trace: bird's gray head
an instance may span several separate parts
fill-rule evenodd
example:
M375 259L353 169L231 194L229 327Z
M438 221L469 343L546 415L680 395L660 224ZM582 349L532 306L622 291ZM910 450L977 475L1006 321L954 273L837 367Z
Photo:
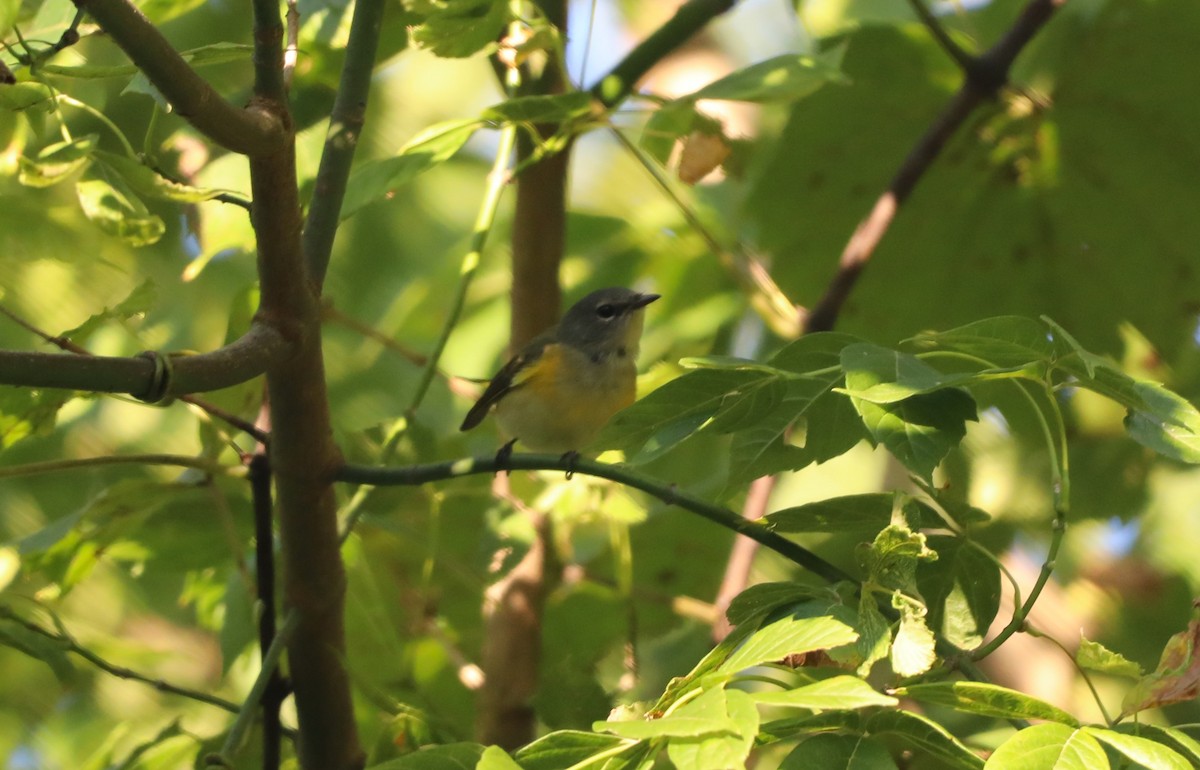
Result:
M623 287L611 287L592 292L576 303L568 310L560 323L557 336L561 342L580 348L595 356L602 356L617 350L623 351L629 355L636 355L642 328L642 308L659 298L659 295L642 293Z

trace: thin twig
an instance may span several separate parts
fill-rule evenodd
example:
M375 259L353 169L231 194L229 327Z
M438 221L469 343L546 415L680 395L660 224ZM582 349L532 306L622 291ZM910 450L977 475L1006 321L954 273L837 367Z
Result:
M296 0L287 0L285 17L286 29L286 41L284 53L283 68L284 88L290 92L294 73L298 57L298 38L300 22L300 17Z
M805 332L832 330L841 309L855 285L859 276L889 228L899 208L932 165L951 137L979 105L992 98L1008 82L1010 69L1017 55L1065 0L1031 0L1006 34L986 52L969 60L963 84L907 156L885 192L877 201L869 214L857 227L840 256L838 271L805 321Z
M749 537L830 582L855 581L850 575L803 547L777 534L768 526L758 521L749 521L734 511L710 503L678 490L674 485L666 485L631 471L625 466L602 463L581 458L540 454L518 453L505 458L489 457L467 458L446 462L390 468L346 465L335 475L338 480L354 483L377 485L415 485L467 476L514 470L542 470L578 473L607 479L641 490L666 503L699 515L734 532Z
M141 673L129 668L112 663L80 644L67 632L55 633L17 614L7 607L0 606L0 618L19 624L28 630L60 645L65 651L74 653L102 671L119 678L143 683L159 691L179 696L216 707L235 714L239 712L241 707L236 703L207 693L173 684Z
M37 462L0 468L0 478L24 477L54 472L75 470L113 465L165 465L199 469L210 475L238 476L244 472L241 467L225 466L209 458L183 455L152 453L145 454L115 455L86 458L65 459Z
M923 0L907 0L917 16L930 32L936 41L951 58L967 73L973 65L973 58L952 39L944 27Z
M676 191L654 162L647 157L646 153L615 127L610 127L612 134L639 162L664 193L671 199L693 232L699 236L724 267L731 272L749 295L750 303L771 329L785 339L793 339L800 334L803 313L786 295L774 280L762 262L739 245L728 249L720 243L689 205Z
M722 581L713 604L718 617L713 625L713 638L718 644L733 630L725 614L732 600L747 588L753 562L759 545L755 540L738 537L733 543ZM778 481L778 475L759 477L751 485L742 510L742 516L748 520L760 520L766 513L771 495Z

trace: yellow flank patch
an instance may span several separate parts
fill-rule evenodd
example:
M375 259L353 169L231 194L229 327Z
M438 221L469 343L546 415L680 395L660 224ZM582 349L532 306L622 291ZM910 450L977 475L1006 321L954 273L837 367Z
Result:
M634 402L636 373L632 362L623 358L610 358L601 363L594 362L581 352L559 344L550 344L544 348L540 357L522 369L514 379L513 388L497 405L496 417L502 429L509 435L517 438L531 450L561 452L581 449L592 440L614 413Z

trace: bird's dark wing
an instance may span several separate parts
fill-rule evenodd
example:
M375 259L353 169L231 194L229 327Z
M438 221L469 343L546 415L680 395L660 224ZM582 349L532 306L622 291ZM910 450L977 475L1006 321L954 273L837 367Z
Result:
M487 415L493 405L497 403L508 393L521 384L518 374L530 364L540 358L546 346L551 341L548 337L530 345L521 353L509 360L491 380L483 393L464 418L460 431L467 431L478 425Z

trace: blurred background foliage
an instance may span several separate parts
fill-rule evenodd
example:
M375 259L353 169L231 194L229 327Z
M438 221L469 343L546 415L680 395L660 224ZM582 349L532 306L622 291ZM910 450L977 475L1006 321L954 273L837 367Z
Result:
M1160 380L1194 402L1199 395L1196 170L1200 165L1200 69L1191 65L1200 8L1193 0L1071 0L1017 63L1016 88L972 118L918 188L865 272L838 328L883 343L997 314L1051 315L1089 348L1114 357L1128 373ZM244 330L254 303L253 242L245 211L226 202L143 200L145 228L132 235L83 214L77 180L114 181L102 163L68 168L55 184L31 184L29 160L69 135L121 154L119 132L177 181L248 195L245 160L214 150L131 76L79 77L81 67L123 67L124 55L85 24L84 38L37 75L82 104L0 111L0 304L49 334L66 334L96 354L213 349ZM746 0L650 75L645 91L676 96L775 53L844 50L844 79L791 104L704 104L737 141L729 171L693 188L672 185L719 241L761 251L786 294L802 306L817 301L852 230L959 81L954 65L897 2L809 0L798 5ZM244 481L173 469L124 467L0 480L0 603L52 630L49 606L80 643L114 664L237 701L256 672L248 491ZM531 542L529 525L479 479L375 493L345 552L350 577L348 640L365 742L378 759L424 741L469 738L474 715L470 664L480 650L480 594ZM618 702L653 697L707 651L730 535L632 492L591 480L513 477L520 491L553 514L565 578L548 599L539 717L549 728L586 727ZM375 461L386 426L409 405L419 370L407 354L428 351L445 323L496 139L483 130L458 155L347 219L338 237L327 284L326 358L337 437L351 460ZM1153 455L1124 437L1121 409L1087 393L1067 394L1074 508L1054 584L1031 620L1071 648L1082 630L1151 670L1167 637L1182 627L1200 584L1200 473ZM733 280L641 163L605 129L579 140L573 160L565 289L570 300L600 285L631 285L665 295L650 309L642 354L646 390L676 375L680 357L720 353L761 359L778 347ZM228 713L106 674L16 624L0 618L0 753L9 768L187 767L228 728ZM26 394L0 387L0 467L48 459L142 452L201 454L237 465L217 426L181 403L155 409L124 398L80 396L37 412ZM409 10L389 8L359 162L386 157L435 122L472 117L503 96L485 56L448 60L408 45ZM1028 585L1040 564L1052 518L1046 459L1014 426L983 418L944 465L941 480L996 518L979 536ZM337 81L350 4L305 2L294 94L302 190L310 188ZM509 272L504 209L440 368L449 376L486 377L505 354ZM589 84L671 11L672 3L573 3L568 59L574 81ZM904 472L882 451L860 446L841 458L782 477L769 508L905 485ZM1017 638L987 662L996 680L1089 715L1089 696L1064 655L1042 640ZM441 378L409 425L398 460L426 461L494 451L493 429L457 433L467 401ZM245 3L147 1L140 5L180 50L249 41ZM737 506L745 488L726 489L728 442L702 436L650 465L653 476ZM942 19L962 46L981 51L1011 22L1021 4L995 0L972 10L946 5ZM54 42L75 14L71 3L1 1L28 41ZM231 51L201 69L235 104L246 100L252 74L248 54ZM612 122L635 143L654 105L634 99ZM0 345L9 349L50 349L27 329L0 317ZM805 544L839 564L853 566L853 541L814 535ZM253 419L258 395L254 385L212 395L212 400ZM781 558L760 553L754 579L796 578ZM1195 721L1200 713L1188 705L1170 707L1172 722ZM0 57L20 78L28 77L7 49ZM627 642L637 648L637 677L629 669Z

